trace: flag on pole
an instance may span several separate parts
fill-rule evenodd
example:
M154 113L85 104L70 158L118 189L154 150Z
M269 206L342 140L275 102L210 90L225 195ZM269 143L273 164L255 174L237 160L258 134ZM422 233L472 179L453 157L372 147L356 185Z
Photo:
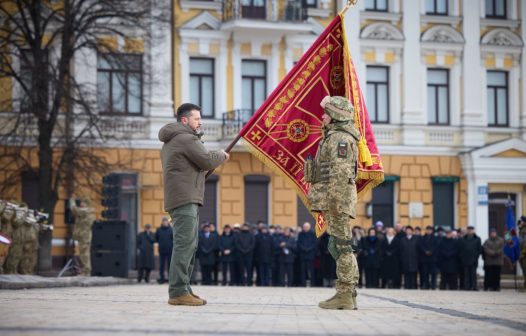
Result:
M504 247L504 253L510 260L513 265L519 259L520 253L520 242L517 236L515 219L512 205L510 200L506 207L507 207L506 212L506 238L505 236L506 243Z
M298 62L280 83L242 129L240 135L256 157L275 171L287 177L292 183L305 205L309 208L306 196L311 186L305 182L303 170L304 161L308 155L315 156L319 142L322 136L322 124L321 119L324 112L320 105L321 100L326 96L345 96L353 103L355 112L355 123L361 134L362 138L358 144L359 158L358 173L356 185L359 195L381 183L384 177L382 162L379 154L362 93L348 47L343 19L343 14L338 14ZM319 237L327 229L322 216L313 213L316 219L316 233Z

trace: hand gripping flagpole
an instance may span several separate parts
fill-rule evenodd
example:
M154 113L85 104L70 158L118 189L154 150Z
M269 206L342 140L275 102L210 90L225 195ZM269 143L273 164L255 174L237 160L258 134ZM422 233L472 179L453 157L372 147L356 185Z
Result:
M239 140L242 138L241 131L240 132L232 141L225 150L226 153L230 153ZM340 13L340 14L344 14L350 7L355 6L358 2L358 0L348 0L345 6ZM205 177L205 179L206 179L210 178L208 177L213 174L214 170L209 170L211 171L208 171Z

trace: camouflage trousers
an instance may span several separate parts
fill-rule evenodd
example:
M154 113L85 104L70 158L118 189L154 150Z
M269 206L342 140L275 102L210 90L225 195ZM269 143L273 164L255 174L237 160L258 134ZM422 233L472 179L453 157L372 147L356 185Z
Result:
M9 253L6 259L4 266L4 272L7 274L17 274L19 270L19 266L23 255L23 245L21 244L17 241L13 241L12 245L10 246Z
M23 253L22 257L20 261L20 274L34 274L35 267L37 263L38 257L38 241L29 241L24 244L23 249Z
M323 215L327 225L327 233L332 237L330 238L333 243L333 248L329 250L336 261L336 275L337 273L336 289L338 293L348 293L350 292L356 295L356 289L359 279L359 272L356 257L352 250L351 243L352 235L351 218L348 216L339 214L335 215L328 212L324 212Z
M90 276L91 274L91 253L90 242L86 243L82 242L79 242L79 256L81 267L81 275L86 276Z

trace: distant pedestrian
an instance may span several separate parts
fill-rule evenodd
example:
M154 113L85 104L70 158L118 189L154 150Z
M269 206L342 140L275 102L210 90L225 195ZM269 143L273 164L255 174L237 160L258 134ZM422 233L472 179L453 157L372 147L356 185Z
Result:
M427 226L425 235L420 238L418 246L420 266L420 275L421 279L422 289L436 289L436 269L438 246L438 240L434 234L434 228L431 226Z
M306 287L307 282L307 278L310 282L310 286L314 286L314 260L316 256L317 246L317 241L315 233L311 229L311 223L305 222L302 227L302 231L298 235L297 246L298 256L300 264L300 286Z
M212 285L212 275L216 261L216 257L218 246L218 240L217 236L210 231L210 225L208 224L204 226L204 228L199 237L198 248L198 255L201 268L202 276L202 285Z
M477 274L476 272L478 264L478 260L482 250L480 238L475 234L475 230L473 226L469 226L466 233L465 237L461 239L461 247L460 254L462 262L464 275L464 290L478 290L477 281Z
M404 289L417 289L418 256L417 245L418 247L418 242L417 238L413 234L413 228L408 225L405 231L405 236L401 242L401 262L402 268L404 275Z
M362 239L362 246L364 258L365 262L364 263L365 268L366 284L367 288L379 288L379 274L381 263L381 247L382 241L378 238L376 230L373 228L368 229L368 236L363 238Z
M151 224L146 224L144 231L138 234L136 243L138 254L138 275L137 279L139 283L144 279L147 284L149 281L150 273L154 266L154 249L155 237L151 229Z
M280 277L280 286L286 286L291 287L293 283L293 269L296 247L296 240L292 235L292 231L290 228L286 228L283 233L282 238L278 242L279 257Z
M484 290L500 291L500 281L501 269L503 264L504 248L504 239L498 236L495 228L490 228L490 237L483 243L484 263L484 268L485 272L484 281Z
M447 236L440 241L439 250L439 261L441 272L441 276L440 289L447 289L454 290L458 289L458 265L459 245L457 239L453 238L456 231L452 231L449 227L445 229Z
M245 223L241 228L241 231L235 235L234 241L235 243L236 255L240 273L239 272L238 284L244 286L248 285L249 286L253 286L253 268L252 270L253 255L255 247L255 237L250 231L249 225Z
M234 236L231 228L228 224L223 227L223 232L219 239L219 246L221 262L222 274L222 285L225 286L228 284L233 286L236 282L235 253Z
M399 280L400 276L400 239L395 236L395 230L392 228L388 228L386 232L386 239L382 243L382 263L381 272L382 284L382 288L400 288Z
M262 286L271 286L271 270L274 253L273 249L274 247L273 243L273 239L268 230L266 226L262 226L259 233L256 237L255 254L255 260L257 261L260 284Z
M155 239L158 244L159 254L159 275L158 283L162 284L166 282L165 273L165 266L169 272L171 261L171 256L173 248L173 231L167 218L163 216L162 220L161 225L156 231L155 235Z

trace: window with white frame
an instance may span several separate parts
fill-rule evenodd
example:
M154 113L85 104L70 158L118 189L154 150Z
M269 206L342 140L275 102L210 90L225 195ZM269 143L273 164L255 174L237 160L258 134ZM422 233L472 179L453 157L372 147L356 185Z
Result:
M367 80L367 107L371 122L380 123L389 123L389 67L385 66L367 66L367 72L366 76Z
M365 3L365 10L368 11L374 11L387 12L388 10L388 0L366 0Z
M252 114L262 105L266 97L266 61L262 60L242 60L242 108Z
M104 114L119 115L138 115L142 114L143 89L142 62L142 55L134 54L99 54L97 68L97 95L99 111Z
M506 19L507 15L506 6L506 0L485 0L485 14L486 18L502 19Z
M487 71L487 110L488 126L508 126L508 73L504 71Z
M49 102L49 90L47 86L45 86L35 90L33 87L33 82L46 83L51 79L41 77L49 76L49 72L48 55L47 51L42 51L42 56L41 60L44 64L43 65L44 71L38 71L37 76L42 76L37 80L33 81L34 70L36 66L32 51L28 50L24 50L21 52L20 63L20 80L21 84L20 93L20 112L24 113L31 112L31 103L32 95L43 95L37 99L47 105Z
M429 15L448 15L448 1L450 0L426 0L425 6L426 14Z
M428 118L428 123L436 125L449 125L449 71L446 69L427 69L427 96Z
M200 106L201 108L201 113L203 118L214 118L214 98L215 94L214 79L214 59L208 58L190 58L190 98L191 102Z

